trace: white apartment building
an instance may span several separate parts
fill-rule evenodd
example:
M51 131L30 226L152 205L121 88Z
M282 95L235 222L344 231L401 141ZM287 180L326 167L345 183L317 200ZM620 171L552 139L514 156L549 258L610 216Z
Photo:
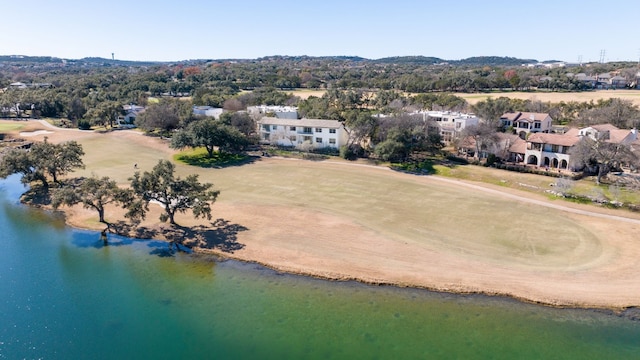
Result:
M440 134L444 143L447 144L454 140L466 127L479 124L480 119L473 114L468 114L456 112L444 111L422 111L418 114L422 114L424 121L430 121L435 124L440 128Z
M222 108L217 108L209 106L193 106L193 114L195 115L211 117L218 119L219 117L224 111Z
M271 144L275 144L282 146L298 147L304 144L317 148L324 148L328 147L338 149L347 143L348 139L348 134L341 122L334 120L308 119L283 119L271 117L263 117L258 122L258 131L262 143Z
M258 106L251 106L247 107L247 111L250 115L261 118L262 117L267 116L267 114L273 114L276 118L285 119L297 119L298 117L297 107L289 106L276 106L260 105Z

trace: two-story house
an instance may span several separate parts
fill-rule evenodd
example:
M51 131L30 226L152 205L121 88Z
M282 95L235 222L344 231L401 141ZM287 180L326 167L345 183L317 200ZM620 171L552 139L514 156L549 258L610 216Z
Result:
M519 112L504 113L500 118L501 124L505 129L511 127L516 135L525 140L530 133L549 133L552 126L552 119L549 114L545 113Z
M569 130L563 134L541 133L533 133L527 139L524 159L526 160L526 164L567 170L570 165L570 156L569 149L579 141L580 141L579 130L574 128Z
M315 148L333 148L338 149L342 146L347 144L348 138L348 133L341 122L334 120L308 119L283 119L272 117L263 117L258 122L258 133L262 143L269 144L276 144L280 146L299 147L305 144Z
M423 116L424 120L429 122L438 126L443 144L448 144L455 140L458 136L466 127L479 124L480 119L473 114L469 114L447 111L426 111L418 113Z
M571 147L578 143L584 137L588 137L613 143L630 145L637 141L637 129L627 130L620 129L610 124L601 124L579 129L574 128L570 129L564 134L540 133L531 134L527 139L527 146L525 152L525 156L526 164L531 165L542 166L557 169L571 169L570 152Z

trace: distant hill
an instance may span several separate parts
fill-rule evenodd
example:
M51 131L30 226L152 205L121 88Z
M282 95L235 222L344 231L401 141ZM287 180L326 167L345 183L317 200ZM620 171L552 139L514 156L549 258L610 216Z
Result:
M416 56L403 56L401 57L390 57L382 58L375 60L371 60L372 62L382 64L404 64L427 65L432 65L442 63L448 61L438 58L434 57Z
M164 62L143 61L115 60L105 58L95 57L86 57L78 60L66 60L69 62L75 62L87 64L91 64L107 66L111 65L114 66L151 66L161 64Z
M198 59L168 62L152 61L115 60L98 57L87 57L80 59L62 59L53 57L41 56L0 55L0 63L27 64L58 64L65 63L69 65L90 66L150 66L168 64L194 64L212 62L240 62L238 63L257 61L261 62L268 61L278 62L283 61L303 62L310 61L333 61L353 63L431 65L470 66L517 66L530 63L537 63L537 60L529 59L522 59L511 57L485 56L474 57L458 60L448 60L436 57L416 56L404 56L388 57L377 59L368 59L357 56L311 56L303 55L297 56L277 55L261 57L256 59Z
M532 59L522 59L511 57L484 56L483 56L477 57L472 57L455 61L447 61L451 64L461 65L466 66L518 66L524 64L532 63L536 63L539 61Z
M24 63L62 63L63 61L62 59L48 56L33 56L11 55L0 55L0 62Z
M522 64L533 63L537 63L537 60L529 59L522 59L510 57L484 56L474 57L458 60L447 60L435 57L415 56L404 56L402 57L390 57L373 60L371 61L375 63L388 64L404 64L427 65L447 64L461 66L518 66Z

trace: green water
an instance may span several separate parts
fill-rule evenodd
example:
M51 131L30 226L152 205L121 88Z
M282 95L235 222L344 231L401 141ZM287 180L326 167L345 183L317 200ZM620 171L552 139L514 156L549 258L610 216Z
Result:
M551 309L508 300L476 296L467 297L388 287L372 287L354 283L337 283L279 274L254 265L228 261L219 263L185 254L169 256L164 243L113 237L111 246L102 246L97 233L71 230L49 215L17 204L17 194L21 191L14 178L0 183L0 359L297 359L625 359L640 358L640 322L593 311Z

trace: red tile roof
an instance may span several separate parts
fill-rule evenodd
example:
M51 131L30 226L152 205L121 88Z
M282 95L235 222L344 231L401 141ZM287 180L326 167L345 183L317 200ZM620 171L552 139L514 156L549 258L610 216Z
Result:
M527 138L527 142L547 144L555 145L568 146L572 146L576 144L580 139L578 136L572 135L568 133L570 132L560 135L561 134L540 133L533 133Z

